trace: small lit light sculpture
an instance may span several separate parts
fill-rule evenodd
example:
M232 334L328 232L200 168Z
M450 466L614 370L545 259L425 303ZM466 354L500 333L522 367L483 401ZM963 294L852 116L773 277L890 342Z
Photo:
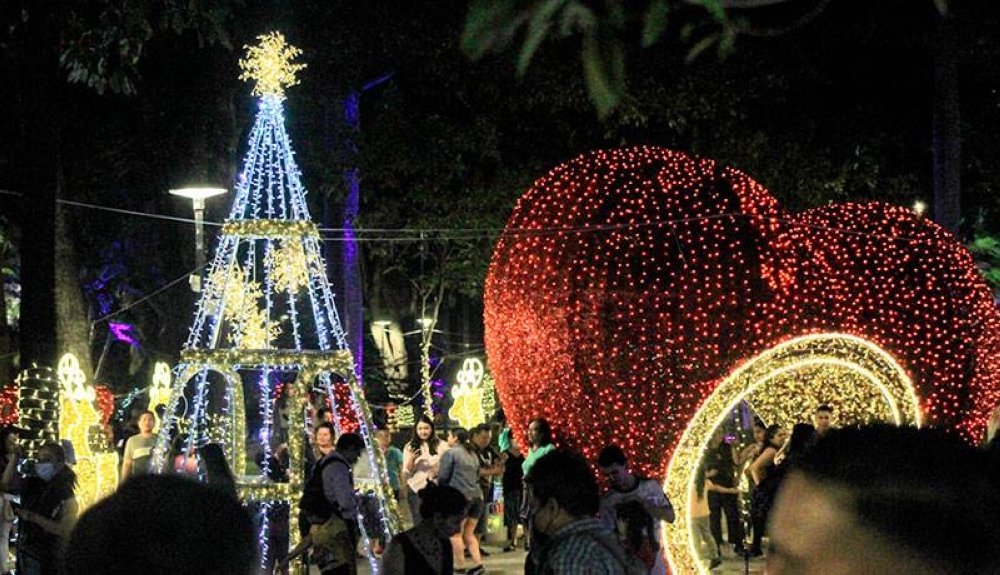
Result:
M485 413L483 407L483 397L484 389L482 385L485 370L482 362L475 358L466 358L462 367L456 376L456 381L451 390L453 404L448 413L451 418L459 422L462 427L469 429L485 421Z
M104 431L101 414L96 405L96 392L94 387L86 383L86 378L77 358L68 352L60 360L57 371L61 386L61 397L59 419L59 437L71 443L76 458L73 467L78 479L76 494L80 507L84 509L114 492L118 483L118 455Z
M155 362L153 376L148 393L149 397L148 406L148 410L154 413L156 431L160 428L161 419L157 409L161 406L165 407L170 399L171 387L171 373L169 365L164 362Z

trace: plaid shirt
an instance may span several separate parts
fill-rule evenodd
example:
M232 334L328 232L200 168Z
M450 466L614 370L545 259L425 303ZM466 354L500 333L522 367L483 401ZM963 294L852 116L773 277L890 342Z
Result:
M539 575L620 575L645 572L635 558L628 557L608 530L603 527L598 519L589 518L571 523L555 533L549 543L542 548L536 560Z

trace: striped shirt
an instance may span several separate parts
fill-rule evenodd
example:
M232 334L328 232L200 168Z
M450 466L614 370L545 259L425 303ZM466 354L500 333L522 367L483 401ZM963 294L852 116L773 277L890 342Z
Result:
M541 575L622 575L645 572L644 567L634 558L627 555L609 531L596 518L587 518L572 523L558 530L541 550L536 558L537 572Z

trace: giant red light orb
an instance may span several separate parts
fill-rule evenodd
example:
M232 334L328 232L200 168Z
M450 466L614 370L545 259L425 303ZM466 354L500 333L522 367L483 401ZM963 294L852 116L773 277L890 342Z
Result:
M552 170L521 197L495 250L485 286L486 347L499 396L518 439L523 441L528 419L542 415L552 422L559 444L581 450L591 461L604 444L621 444L639 471L660 478L677 441L705 399L739 364L793 337L832 331L864 338L889 353L910 376L926 423L954 428L970 440L980 438L990 410L999 400L1000 320L990 292L966 250L941 228L905 209L877 203L832 205L792 216L761 186L743 173L711 161L664 149L641 147L585 154Z

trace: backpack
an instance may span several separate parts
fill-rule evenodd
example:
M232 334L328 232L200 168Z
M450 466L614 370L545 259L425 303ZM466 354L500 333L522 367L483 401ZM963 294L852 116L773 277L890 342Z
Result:
M337 462L349 468L348 464L340 458L331 455L324 458L316 464L306 482L298 505L300 510L310 521L315 522L313 518L318 519L320 523L325 523L335 512L339 513L338 506L326 497L323 486L323 472L327 465Z

